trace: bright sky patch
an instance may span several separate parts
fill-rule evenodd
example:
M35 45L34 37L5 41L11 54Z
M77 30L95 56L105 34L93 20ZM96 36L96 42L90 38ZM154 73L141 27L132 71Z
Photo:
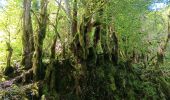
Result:
M167 5L166 3L153 3L149 8L150 10L157 11L162 9L168 6Z
M0 8L4 7L7 3L7 1L5 0L0 0Z

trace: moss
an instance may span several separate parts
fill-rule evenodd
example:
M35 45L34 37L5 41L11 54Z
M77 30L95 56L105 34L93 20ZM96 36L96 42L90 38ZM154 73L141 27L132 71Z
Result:
M110 86L111 90L114 92L116 90L116 86L115 83L112 83Z
M161 85L161 89L165 95L167 99L170 99L170 85L164 78L160 77L158 77L158 81Z

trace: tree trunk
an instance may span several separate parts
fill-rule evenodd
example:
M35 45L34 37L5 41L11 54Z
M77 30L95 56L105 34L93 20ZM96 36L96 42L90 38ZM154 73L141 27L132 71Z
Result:
M70 7L69 0L64 0L66 12L68 17L69 17L71 21L71 18L72 20Z
M43 66L42 60L42 56L43 52L42 53L43 46L43 42L45 38L46 33L47 19L48 15L47 14L47 10L48 0L41 0L41 6L40 19L37 21L39 21L38 25L39 23L39 29L37 35L36 33L35 42L35 48L34 57L33 66L34 80L44 79L42 78L44 78L45 70Z
M11 47L10 43L7 42L6 45L7 43L7 49L8 53L7 58L7 62L6 67L10 67L11 65L11 59L13 51L12 47Z
M74 0L73 9L73 13L72 26L72 34L74 37L77 32L77 0Z
M23 66L27 69L31 68L32 66L32 60L34 48L33 38L33 34L32 23L30 11L31 9L31 0L24 0L24 9L23 13L24 11L23 22L23 34L22 38L23 48L23 55L22 62L21 62Z
M7 48L7 59L6 66L4 74L8 76L11 74L11 76L14 70L12 66L11 65L11 59L13 51L12 47L11 46L10 42L6 42Z
M77 28L78 23L77 18L78 9L77 6L77 0L74 0L73 2L73 6L72 17L71 28L71 32L72 38L74 38L73 42L71 44L71 50L75 57L76 55L77 57L78 50L78 46L77 45L78 41L78 37L77 32L78 31Z
M168 32L166 40L164 44L161 44L159 48L158 47L157 58L157 67L159 67L159 65L164 63L164 55L166 51L166 49L168 45L168 43L170 39L170 15L168 15Z

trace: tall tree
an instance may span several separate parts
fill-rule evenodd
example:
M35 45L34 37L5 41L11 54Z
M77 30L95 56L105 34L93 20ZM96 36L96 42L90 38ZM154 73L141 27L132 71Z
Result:
M24 14L23 19L23 34L22 38L23 48L23 52L22 65L25 66L26 70L27 69L32 67L32 60L34 48L33 35L32 21L31 16L31 12L30 14L31 8L31 0L24 0L24 7L23 14L24 12L23 16Z
M74 0L73 3L73 11L71 25L72 23L71 27L71 31L72 37L78 36L76 35L77 33L77 23L78 25L77 18L77 12L78 14L77 9L78 11L77 6L77 0ZM72 50L76 55L77 52L76 39L75 39L72 45Z
M57 40L60 39L61 41L61 38L57 28L58 28L59 17L59 13L61 8L61 0L60 0L58 4L59 4L59 7L57 11L55 20L55 24L53 24L53 26L55 34L53 40L53 42L51 46L51 50L50 63L47 69L46 70L45 78L46 84L47 87L48 85L47 89L48 87L49 91L54 92L56 87L56 83L55 85L56 82L55 77L56 79L55 75L56 77L56 73L54 69L55 59Z
M40 16L40 18L38 20L38 31L35 37L35 48L34 57L33 68L34 78L35 80L42 79L44 76L45 70L42 63L42 57L43 51L42 53L43 46L43 42L45 38L46 34L47 20L48 19L47 10L48 0L41 0Z

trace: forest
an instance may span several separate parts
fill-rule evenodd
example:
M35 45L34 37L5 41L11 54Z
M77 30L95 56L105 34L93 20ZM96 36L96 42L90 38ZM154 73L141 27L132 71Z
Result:
M170 0L0 0L0 100L170 100Z

